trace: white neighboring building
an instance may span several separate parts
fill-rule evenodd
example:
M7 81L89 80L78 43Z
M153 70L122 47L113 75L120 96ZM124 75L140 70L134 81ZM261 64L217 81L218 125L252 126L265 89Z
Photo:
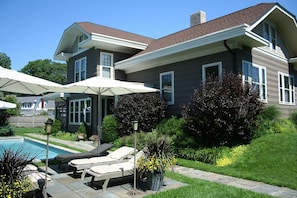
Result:
M20 114L24 116L29 116L42 114L40 113L45 112L50 116L55 116L55 101L53 100L49 100L45 99L41 96L28 96L24 97L17 97L18 101L21 105Z

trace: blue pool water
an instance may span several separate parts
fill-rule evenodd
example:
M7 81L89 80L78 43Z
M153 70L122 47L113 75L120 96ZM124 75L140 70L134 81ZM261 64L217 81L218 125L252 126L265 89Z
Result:
M46 144L44 144L34 141L27 139L20 138L16 138L14 139L4 140L0 140L0 155L2 155L4 149L10 149L14 151L20 151L20 148L23 155L24 154L31 156L29 157L35 157L35 159L39 159L42 160L46 159ZM71 152L69 152L55 147L49 146L48 157L48 159L51 159L55 157L59 154L67 154Z

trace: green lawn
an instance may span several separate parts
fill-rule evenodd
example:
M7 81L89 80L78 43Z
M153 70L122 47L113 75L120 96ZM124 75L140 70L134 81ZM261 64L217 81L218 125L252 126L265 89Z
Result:
M297 189L297 133L283 133L279 134L274 134L266 135L253 141L249 146L246 152L236 161L232 164L224 167L219 167L198 162L181 159L178 160L178 164L182 166L192 167L192 168L209 171L252 180L279 186L283 186L294 189Z
M226 198L224 197L233 198L243 197L246 198L264 198L273 197L267 195L261 194L246 190L230 186L227 186L222 184L214 183L197 179L190 178L182 175L171 172L167 172L165 176L182 182L189 185L180 188L154 194L145 197L150 198L154 197L171 198L178 198L183 197L196 198L221 198L219 197Z

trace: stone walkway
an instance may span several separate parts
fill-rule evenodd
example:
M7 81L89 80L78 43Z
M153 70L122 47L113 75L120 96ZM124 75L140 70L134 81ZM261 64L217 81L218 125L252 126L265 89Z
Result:
M131 184L134 182L127 183L120 180L111 181L115 184L108 188L106 192L102 192L101 188L89 186L90 178L84 181L80 181L80 177L73 176L71 172L66 173L60 172L58 168L54 166L51 166L49 171L52 175L54 185L50 185L47 190L47 191L51 197L59 198L66 197L66 196L70 198L83 197L87 198L104 197L118 198L123 197L131 197L128 193L132 188ZM176 166L174 170L177 173L190 177L209 181L245 189L259 193L266 194L277 197L288 198L297 198L297 191L283 187L279 187L266 184L261 182L257 182L233 177L209 172L178 166ZM77 142L69 144L67 141L50 138L50 141L54 141L75 147L86 150L90 150L95 147L93 147L91 142ZM180 187L186 185L180 182L166 178L165 183L167 184L161 190L167 190ZM137 197L141 197L155 192L146 190ZM34 133L34 137L37 137L41 139L46 138L43 136L39 136Z

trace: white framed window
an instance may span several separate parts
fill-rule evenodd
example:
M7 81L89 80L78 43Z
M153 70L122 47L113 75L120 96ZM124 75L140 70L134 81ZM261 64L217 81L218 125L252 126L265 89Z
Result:
M100 55L100 76L104 78L109 78L114 79L114 75L113 58L113 54L111 53L101 52Z
M248 85L250 85L254 91L258 94L259 99L263 101L263 102L267 102L267 85L266 72L266 68L262 66L256 65L252 63L247 61L243 61L242 64L242 70L243 84Z
M221 81L222 77L222 62L217 62L213 63L202 65L202 80L204 81L209 77L218 77Z
M278 76L279 92L279 102L280 104L295 105L295 96L294 81L294 77L291 75L286 74L281 72L278 72Z
M174 103L174 73L175 72L172 71L168 72L160 73L160 94L162 98L166 101L168 105L173 105Z
M270 43L269 45L270 49L276 50L277 42L277 34L275 26L273 24L269 23L265 22L267 23L264 23L263 32L264 30L263 34L265 39L269 41Z
M69 103L69 123L71 124L80 125L81 122L84 122L88 124L89 126L91 123L91 100L90 98L86 98L84 99L74 100L70 100Z
M81 81L86 79L86 67L87 61L86 57L84 57L80 59L75 61L74 82L76 82Z

